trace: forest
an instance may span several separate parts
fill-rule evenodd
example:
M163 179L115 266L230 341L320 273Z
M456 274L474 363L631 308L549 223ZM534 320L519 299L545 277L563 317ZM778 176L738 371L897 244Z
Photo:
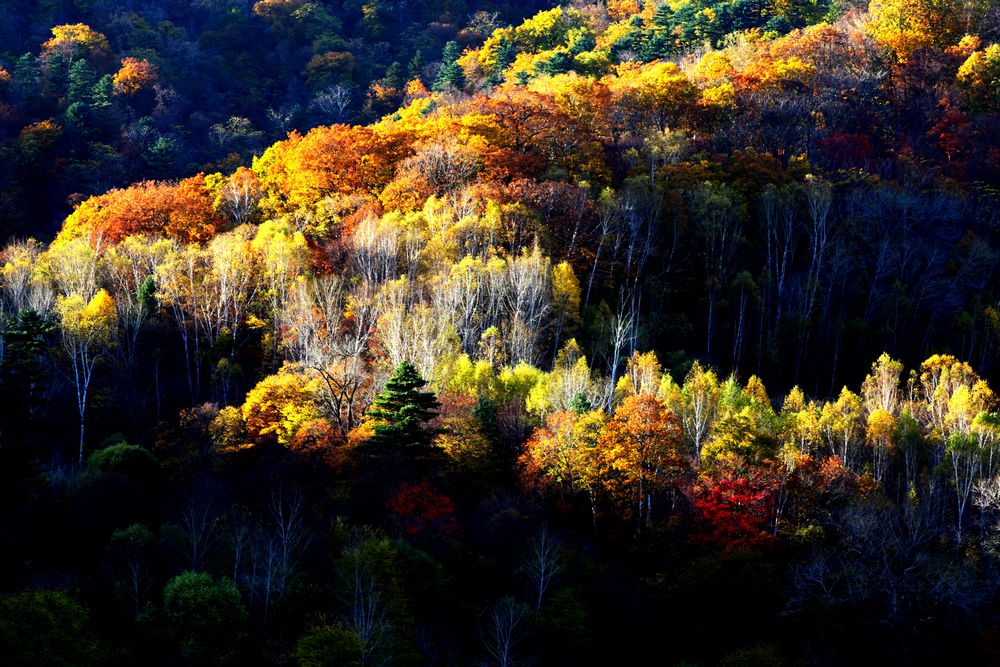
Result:
M1000 401L991 386L1000 383L1000 10L998 0L530 0L168 0L0 0L0 663L14 665L359 665L842 665L1000 664Z

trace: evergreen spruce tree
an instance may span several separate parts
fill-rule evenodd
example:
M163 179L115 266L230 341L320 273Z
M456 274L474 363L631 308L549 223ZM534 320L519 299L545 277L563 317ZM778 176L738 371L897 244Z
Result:
M70 66L68 77L67 100L68 105L78 104L90 104L93 100L93 94L97 79L97 74L86 59L78 59Z
M13 76L15 97L23 103L30 100L38 94L42 77L41 68L37 57L30 53L26 53L18 58L15 62Z
M113 77L110 75L105 75L95 82L91 92L92 104L95 108L110 108L113 103L114 89Z
M430 450L433 433L425 424L436 415L439 404L434 394L421 390L427 383L410 362L404 362L399 365L381 393L374 400L368 416L377 421L374 434L366 443L373 449L384 449L417 453Z
M502 83L505 70L513 63L516 57L516 48L513 42L506 38L502 38L495 49L495 64L493 70L488 78L489 85L498 85Z
M572 54L564 50L556 50L547 62L542 63L538 66L538 70L544 74L555 75L568 72L573 66L573 58Z
M45 59L43 86L45 94L48 98L57 99L63 97L67 91L67 77L69 65L61 52L55 52L48 55Z
M387 87L399 91L404 91L407 82L404 77L403 66L398 61L394 61L387 69L384 78Z
M442 64L432 88L436 91L444 91L451 87L462 89L465 85L464 73L461 67L458 65L457 60L461 54L459 45L455 41L450 41L445 45L442 57Z
M4 332L5 352L0 368L0 428L3 444L27 442L36 430L44 404L47 376L43 363L47 351L46 338L54 327L35 311L30 310L21 312L17 320L11 323Z
M483 433L491 443L495 446L499 445L501 438L497 415L497 409L496 405L488 396L480 395L477 400L477 404L473 409L473 416L478 420L481 429Z
M577 414L584 414L592 409L591 401L582 393L578 393L574 397L570 405L570 410Z
M425 63L422 50L418 49L408 64L407 70L407 74L410 80L421 77L422 76Z

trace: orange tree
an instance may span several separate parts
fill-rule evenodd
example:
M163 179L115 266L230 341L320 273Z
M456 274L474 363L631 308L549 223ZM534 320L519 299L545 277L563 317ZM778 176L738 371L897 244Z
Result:
M611 497L636 510L636 519L640 527L651 523L654 498L664 494L685 472L686 462L680 453L683 442L679 419L666 408L662 401L650 393L627 397L618 407L598 438L599 454L604 471L603 483Z

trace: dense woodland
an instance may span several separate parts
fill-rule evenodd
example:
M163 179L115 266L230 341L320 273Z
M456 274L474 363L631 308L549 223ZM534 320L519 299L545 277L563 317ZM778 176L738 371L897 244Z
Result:
M996 393L1000 337L1000 5L994 0L872 0L870 4L756 0L572 2L217 0L159 2L0 2L0 472L0 662L16 665L628 665L645 661L681 665L993 664L1000 661L1000 408Z

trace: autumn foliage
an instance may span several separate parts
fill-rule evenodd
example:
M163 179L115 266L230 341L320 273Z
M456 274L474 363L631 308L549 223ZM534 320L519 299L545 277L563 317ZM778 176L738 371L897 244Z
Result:
M223 220L215 208L213 193L207 188L205 176L200 174L175 184L160 182L145 182L120 190L113 190L101 196L89 199L82 203L67 220L63 232L64 236L87 235L113 243L127 236L144 234L171 238L183 242L207 242L222 228Z

